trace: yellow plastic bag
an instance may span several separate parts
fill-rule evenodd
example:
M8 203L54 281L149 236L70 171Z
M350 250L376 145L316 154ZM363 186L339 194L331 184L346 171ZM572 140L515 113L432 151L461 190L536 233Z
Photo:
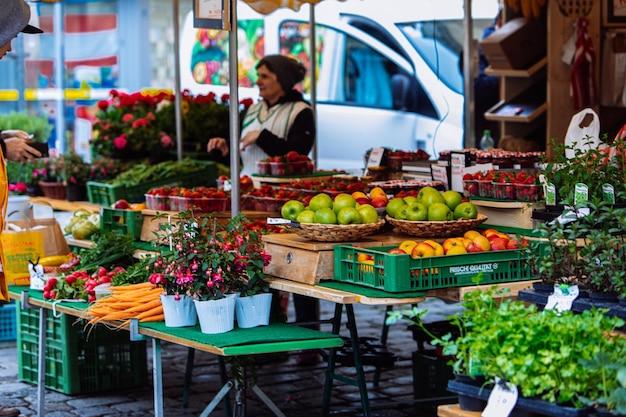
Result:
M32 260L34 262L45 255L44 235L41 230L31 230L15 231L5 230L0 237L0 242L2 246L2 262L5 280L5 285L29 285L29 281L28 262Z

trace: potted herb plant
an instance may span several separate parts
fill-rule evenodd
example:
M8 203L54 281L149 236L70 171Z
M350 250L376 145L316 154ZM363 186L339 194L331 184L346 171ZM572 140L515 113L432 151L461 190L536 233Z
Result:
M45 197L53 199L65 200L67 195L67 187L63 180L64 164L64 158L60 157L55 157L46 159L46 166L44 170L41 174L43 175L38 184L42 191Z

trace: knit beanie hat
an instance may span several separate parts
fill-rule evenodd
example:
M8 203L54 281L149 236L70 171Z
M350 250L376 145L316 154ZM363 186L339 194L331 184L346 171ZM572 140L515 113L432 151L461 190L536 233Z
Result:
M3 45L9 42L21 32L32 34L43 33L42 29L29 25L28 23L30 19L30 9L24 0L2 0L2 11L0 14L0 45Z
M255 67L257 69L262 66L266 66L272 73L276 74L278 81L285 92L291 91L295 85L303 80L306 73L305 67L300 63L294 59L280 55L268 55L261 59Z

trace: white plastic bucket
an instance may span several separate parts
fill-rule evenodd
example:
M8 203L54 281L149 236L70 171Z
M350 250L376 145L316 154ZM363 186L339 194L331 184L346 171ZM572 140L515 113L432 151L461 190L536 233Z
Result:
M234 328L235 306L236 297L226 297L221 299L204 301L194 300L196 310L202 333L209 334L216 334L228 332Z
M8 200L7 213L7 220L26 220L33 217L32 208L29 201L30 197L28 196L9 196Z
M193 299L186 295L180 295L177 301L175 295L167 295L161 294L161 299L166 327L182 327L195 326L197 322L197 317L196 310L193 304Z
M250 328L269 324L272 297L272 293L263 293L252 296L236 298L236 316L238 327L243 328Z

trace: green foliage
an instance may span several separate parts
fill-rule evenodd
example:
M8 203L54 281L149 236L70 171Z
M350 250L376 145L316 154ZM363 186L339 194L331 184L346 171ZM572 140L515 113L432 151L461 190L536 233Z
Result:
M559 201L564 204L573 205L574 199L574 191L576 183L585 183L589 188L589 201L595 204L599 204L603 200L602 185L606 183L614 186L617 202L624 201L626 189L624 175L626 143L621 139L616 141L609 146L606 142L606 136L602 138L603 142L602 149L592 149L584 152L578 149L575 150L575 157L571 159L565 158L565 150L574 150L575 144L569 147L553 142L552 146L555 156L553 161L546 164L544 171L547 180L555 185ZM589 141L589 137L581 139L581 143L585 144Z
M8 114L0 115L0 131L9 130L22 130L30 134L33 134L33 140L40 142L47 142L50 136L53 127L48 123L48 119L44 116L36 116L25 113L13 112Z
M116 275L112 279L112 285L115 286L129 285L141 283L146 282L149 274L149 266L151 262L151 257L145 257L140 260L132 265L124 271Z
M455 356L453 365L456 372L474 375L479 374L489 379L496 377L517 385L522 396L539 398L555 403L581 405L585 402L596 403L607 397L607 392L616 386L617 373L584 365L603 354L620 363L626 352L626 339L606 336L625 324L622 320L605 316L602 310L587 311L578 315L567 311L559 315L552 311L539 312L534 305L528 306L521 302L506 300L498 304L494 301L495 289L485 292L476 291L469 294L463 303L465 310L461 315L451 318L459 330L460 336L454 339L450 335L433 339L433 344L442 346L445 354ZM390 314L389 322L403 318L423 328L423 310L414 309ZM615 402L620 398L621 391L615 393ZM613 385L606 385L609 378Z

